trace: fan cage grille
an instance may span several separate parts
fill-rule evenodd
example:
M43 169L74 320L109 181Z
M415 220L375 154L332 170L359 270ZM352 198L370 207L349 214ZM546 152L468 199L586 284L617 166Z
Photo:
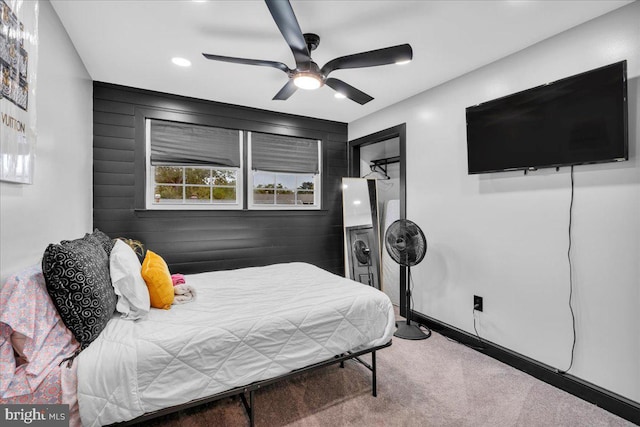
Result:
M414 266L421 262L426 254L427 246L426 238L419 226L410 220L400 219L392 223L387 229L385 236L385 246L389 254L394 261L402 266L409 267Z

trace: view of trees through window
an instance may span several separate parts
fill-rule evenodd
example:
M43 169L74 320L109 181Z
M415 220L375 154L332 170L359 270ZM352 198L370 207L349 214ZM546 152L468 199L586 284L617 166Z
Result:
M236 203L238 169L222 169L207 167L155 166L154 171L154 203L161 203Z
M315 201L314 194L314 176L309 174L272 173L268 172L256 171L253 176L253 203L257 205L313 205Z

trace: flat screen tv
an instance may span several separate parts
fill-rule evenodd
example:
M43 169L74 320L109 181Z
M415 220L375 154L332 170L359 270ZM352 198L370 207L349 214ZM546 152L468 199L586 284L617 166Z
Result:
M627 92L626 60L470 107L466 108L468 169L469 174L516 170L533 170L541 168L628 160Z

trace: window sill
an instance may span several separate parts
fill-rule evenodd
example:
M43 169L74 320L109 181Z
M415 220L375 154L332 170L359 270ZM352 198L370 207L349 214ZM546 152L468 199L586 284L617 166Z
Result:
M175 209L171 210L147 209L134 209L135 216L142 218L183 217L237 217L241 216L254 217L269 217L314 216L322 216L327 214L330 210L326 209L303 210L301 209L281 209L249 210L245 209L229 210L205 210Z

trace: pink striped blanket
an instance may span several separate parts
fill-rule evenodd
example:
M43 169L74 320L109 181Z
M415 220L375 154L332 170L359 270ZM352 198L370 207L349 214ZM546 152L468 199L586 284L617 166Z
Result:
M71 425L80 424L77 416L76 375L75 365L70 368L58 366L63 359L73 353L78 344L59 316L47 292L43 275L40 266L36 265L10 277L0 289L0 403L5 404L19 403L26 404L67 403L70 407Z

